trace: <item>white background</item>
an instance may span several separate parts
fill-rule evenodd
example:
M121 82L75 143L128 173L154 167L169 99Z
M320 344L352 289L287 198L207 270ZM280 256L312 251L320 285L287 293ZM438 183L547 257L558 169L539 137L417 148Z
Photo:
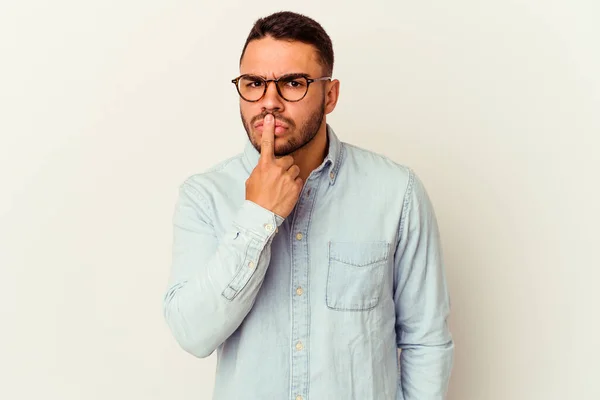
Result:
M599 216L600 2L594 1L373 1L357 3L325 1L281 2L129 0L97 1L3 1L0 7L0 389L1 399L209 399L213 385L215 358L197 359L179 349L163 321L161 304L170 265L171 220L177 187L185 178L241 151L246 137L239 119L238 99L230 80L238 74L237 62L244 41L255 18L284 9L305 13L323 24L333 41L337 59L333 75L341 81L340 102L328 120L342 140L377 151L414 168L426 185L436 209L442 234L452 303L451 327L457 347L449 400L499 400L600 399L598 222Z

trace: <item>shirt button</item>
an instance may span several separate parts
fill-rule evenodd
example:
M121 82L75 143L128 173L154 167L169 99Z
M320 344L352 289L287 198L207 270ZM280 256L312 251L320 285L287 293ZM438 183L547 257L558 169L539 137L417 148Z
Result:
M295 399L298 400L303 400L303 397L301 395L297 395Z
M296 347L296 350L301 351L303 349L303 345L302 342L298 342L295 347Z
M330 172L330 177L332 180L335 176L334 172Z
M250 261L248 264L249 269L250 268L254 268L255 265L254 262Z
M302 233L297 233L296 238L298 240L302 240L303 236Z
M300 287L299 286L296 290L296 294L299 296L301 296L303 293L303 289Z
M265 224L264 226L267 231L269 232L273 231L273 225L271 224Z

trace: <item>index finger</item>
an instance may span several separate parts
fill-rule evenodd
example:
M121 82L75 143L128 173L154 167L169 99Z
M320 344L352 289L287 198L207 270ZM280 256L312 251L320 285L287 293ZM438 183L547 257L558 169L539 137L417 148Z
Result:
M274 159L274 133L275 127L274 118L272 114L267 114L263 120L263 125L261 145L261 158L265 158L266 160L270 160Z

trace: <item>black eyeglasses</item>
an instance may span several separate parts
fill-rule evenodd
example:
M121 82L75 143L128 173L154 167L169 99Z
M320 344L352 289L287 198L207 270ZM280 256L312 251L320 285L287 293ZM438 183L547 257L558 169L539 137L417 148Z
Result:
M244 74L232 80L241 98L249 102L255 102L260 100L265 95L267 88L269 82L275 82L277 93L285 100L289 102L296 102L301 100L306 96L310 84L317 81L331 80L331 77L310 78L305 74L293 74L285 75L276 79L265 79L259 76L248 74Z

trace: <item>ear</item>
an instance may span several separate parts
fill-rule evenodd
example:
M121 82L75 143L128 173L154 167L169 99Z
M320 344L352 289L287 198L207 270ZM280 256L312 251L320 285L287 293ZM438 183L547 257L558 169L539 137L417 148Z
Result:
M335 79L327 83L326 89L325 100L325 114L331 113L335 108L338 100L340 83L338 79Z

